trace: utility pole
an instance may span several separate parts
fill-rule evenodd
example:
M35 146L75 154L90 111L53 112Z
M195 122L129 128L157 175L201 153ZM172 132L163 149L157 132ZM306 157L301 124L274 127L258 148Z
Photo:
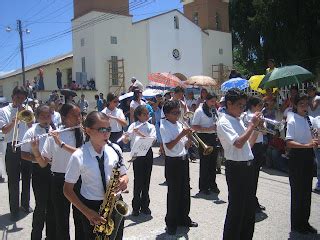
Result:
M17 29L19 34L20 40L20 46L21 58L22 70L23 86L26 86L25 68L24 59L24 55L23 38L23 34L21 20L17 20Z
M17 28L16 30L18 31L20 40L20 48L21 58L22 70L22 74L23 86L27 85L26 84L25 70L24 55L24 50L23 37L23 33L29 34L31 32L27 29L23 30L22 28L22 24L21 20L17 20ZM11 32L12 29L9 25L6 29L7 32Z

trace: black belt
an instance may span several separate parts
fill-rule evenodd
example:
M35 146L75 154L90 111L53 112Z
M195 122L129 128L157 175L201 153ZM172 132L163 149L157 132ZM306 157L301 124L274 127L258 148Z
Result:
M183 155L185 156L180 156L174 157L166 156L166 158L174 160L187 160L188 159L188 155Z
M253 165L253 160L242 161L238 161L230 160L227 159L226 161L232 161L233 164L238 165L245 165L249 166Z
M65 175L65 173L52 172L52 176L59 177L64 177Z

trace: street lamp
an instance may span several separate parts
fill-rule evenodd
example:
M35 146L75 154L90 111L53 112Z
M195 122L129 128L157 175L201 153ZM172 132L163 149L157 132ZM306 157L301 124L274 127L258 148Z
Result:
M20 48L21 58L22 70L23 86L25 86L26 82L25 72L24 55L23 38L23 33L24 32L29 35L30 31L29 29L26 29L23 31L22 28L21 20L17 20L17 27L16 31L18 31L20 40ZM12 30L13 29L9 26L6 27L6 32L11 32Z

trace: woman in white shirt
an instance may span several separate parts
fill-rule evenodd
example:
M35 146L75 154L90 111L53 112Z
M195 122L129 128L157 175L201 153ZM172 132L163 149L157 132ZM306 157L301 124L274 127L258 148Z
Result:
M289 176L291 191L291 230L304 234L313 233L313 234L317 233L317 230L309 224L312 185L313 173L314 153L313 148L318 148L318 142L312 135L313 128L312 123L313 119L307 115L308 109L308 96L306 95L295 97L294 102L293 116L288 121L286 135L287 147L290 148L289 159Z
M117 140L122 136L123 132L123 127L127 127L127 123L124 115L122 109L118 108L119 100L117 96L113 93L108 93L107 98L107 107L102 110L102 112L106 114L110 119L111 132L109 140L113 143L117 143Z
M119 184L116 187L115 193L127 189L128 179L125 168L122 162L122 153L120 148L116 144L108 143L107 145L111 130L109 118L103 113L96 111L92 111L86 118L84 125L88 141L80 148L72 154L65 176L64 191L65 196L82 212L82 226L84 230L84 235L86 240L96 239L93 230L93 225L98 224L105 223L107 220L98 214L99 209L105 197L105 193L114 167L118 168L120 172ZM79 197L74 191L74 186L80 176L82 180L81 190ZM116 239L122 239L123 229L123 220L118 230Z
M41 154L39 150L39 142L36 141L32 146L33 153L40 166L45 167L51 162L51 169L52 173L51 182L51 194L56 220L56 229L57 239L70 239L69 229L69 225L70 203L63 193L63 189L64 179L68 163L72 153L83 144L83 135L80 128L70 131L66 131L59 133L55 132L51 132L51 137L47 138L44 144ZM78 126L81 122L81 113L79 107L71 103L67 103L61 106L60 112L62 119L62 123L66 128ZM81 238L83 235L81 225L80 213L74 208L73 214L76 231L76 239Z
M134 90L133 100L130 103L130 123L133 123L134 121L134 112L135 108L136 108L140 105L146 105L146 104L142 99L142 91L138 89Z
M153 152L151 146L146 155L138 157L133 161L134 179L134 194L132 202L132 209L133 207L132 216L139 216L140 211L145 214L150 215L151 211L149 207L150 202L149 191L150 181L152 169L153 161ZM156 131L155 126L148 122L149 116L149 112L145 106L138 106L134 112L134 116L136 121L130 125L128 129L129 135L127 134L123 142L128 143L129 139L131 142L131 150L137 138L142 137L151 137L156 139ZM141 126L137 129L136 126Z
M32 161L34 163L32 167L32 186L35 198L35 208L33 214L31 237L31 239L42 239L42 232L44 227L44 223L46 223L46 239L56 239L55 235L56 231L55 226L55 222L53 206L51 199L51 187L50 189L51 181L51 174L50 165L48 165L44 168L40 167L40 165L35 161L35 157L32 153L31 142L25 144L21 146L21 158L28 161ZM35 111L35 117L38 123L34 124L31 128L28 129L24 136L23 141L25 140L34 138L42 134L48 133L51 129L50 125L51 121L51 114L50 109L48 105L40 105ZM39 139L39 147L40 151L42 151L46 137Z
M192 123L192 128L196 131L198 135L204 142L206 144L213 147L212 153L205 155L203 154L204 150L201 146L199 149L200 161L199 188L199 191L209 196L210 190L218 194L220 191L217 186L216 181L216 175L217 153L217 137L216 130L217 112L215 108L217 97L215 94L208 93L205 100L203 104L198 107L195 112Z

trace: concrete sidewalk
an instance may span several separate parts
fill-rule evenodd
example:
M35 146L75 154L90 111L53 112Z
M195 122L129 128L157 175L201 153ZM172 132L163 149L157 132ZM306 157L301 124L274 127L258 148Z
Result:
M191 208L190 217L199 224L199 228L179 228L176 236L172 237L168 236L165 232L165 225L164 218L166 211L166 201L167 187L161 184L164 182L164 161L162 158L155 158L152 174L150 190L151 200L150 208L152 211L152 216L147 216L142 214L137 217L130 216L125 222L124 239L207 239L209 240L222 238L223 227L227 205L227 187L223 169L221 174L217 175L217 183L221 191L218 196L214 194L207 196L198 193L199 161L190 164L191 190ZM316 235L302 235L294 233L290 233L290 188L287 175L274 170L266 169L261 172L259 181L258 192L259 202L266 207L266 212L262 214L257 215L257 222L255 228L254 239L260 240L264 239L281 240L289 239L294 240L313 240L320 239L320 234ZM0 223L1 239L30 239L32 219L32 214L22 216L18 222L14 223L9 220L9 207L8 200L7 183L0 183ZM320 195L312 193L312 205L310 223L320 231ZM133 191L133 170L131 165L128 172L130 178L129 189L129 194L123 194L125 201L131 206L132 195ZM71 239L74 239L74 230L72 218L70 218L71 234ZM157 157L158 148L154 148L154 156ZM33 193L32 196L31 206L34 207L34 202ZM125 152L125 159L129 160L129 154Z

